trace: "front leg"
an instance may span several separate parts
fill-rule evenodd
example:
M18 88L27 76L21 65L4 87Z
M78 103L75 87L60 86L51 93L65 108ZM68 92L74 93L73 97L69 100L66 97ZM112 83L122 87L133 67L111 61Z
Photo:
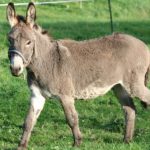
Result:
M75 108L74 103L74 99L72 97L66 96L62 95L64 96L59 97L61 98L61 102L66 118L69 125L71 129L73 134L74 142L73 146L79 146L81 142L81 133L79 127L78 119L78 115Z
M18 150L22 150L27 148L27 145L31 135L32 130L36 122L38 117L39 117L40 113L42 110L44 106L45 100L45 99L41 94L40 90L37 86L33 85L31 87L31 93L32 91L31 97L31 101L29 111L25 121L25 125L23 133L20 144L18 148Z

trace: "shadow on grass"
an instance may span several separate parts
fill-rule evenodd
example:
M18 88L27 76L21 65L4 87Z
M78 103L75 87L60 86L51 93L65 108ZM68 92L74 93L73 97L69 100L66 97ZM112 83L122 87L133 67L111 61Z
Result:
M49 23L47 22L42 24L43 28L44 28L51 32L54 37L54 38L58 39L59 38L69 38L77 40L81 40L95 38L110 34L110 26L109 22L67 22ZM115 32L121 32L125 33L130 34L142 40L147 44L149 44L150 42L150 21L147 21L143 22L115 22L114 25Z
M88 21L82 22L65 22L59 21L55 23L54 22L46 21L42 22L42 20L41 19L39 25L41 25L44 29L48 30L51 35L56 39L62 39L66 38L78 40L82 40L100 37L106 35L110 34L110 23L108 22L99 22L101 21L93 22L86 22ZM114 21L114 32L121 32L125 33L130 34L142 40L147 44L149 44L150 42L150 21L141 21L143 22L138 21L130 22L132 21L127 22L127 21L122 22L116 21ZM3 34L7 34L10 30L10 29L7 23L1 23L2 29L4 28Z
M101 121L100 123L96 118L90 117L86 118L86 119L84 118L85 123L82 123L82 127L83 126L86 128L99 129L104 130L110 132L114 132L119 133L123 132L124 126L124 120L119 118L120 119L112 118L111 117L110 121L106 122ZM82 116L80 119L82 120Z

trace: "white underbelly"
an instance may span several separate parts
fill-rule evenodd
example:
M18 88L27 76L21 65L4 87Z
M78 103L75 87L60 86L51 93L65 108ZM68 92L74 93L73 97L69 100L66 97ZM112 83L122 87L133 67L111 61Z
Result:
M111 90L112 87L117 84L122 84L122 81L119 81L115 83L110 85L105 86L101 87L103 86L98 86L98 85L97 83L93 83L87 87L83 90L78 91L78 89L75 93L74 98L79 99L88 99L95 98L99 96L101 96L105 94L110 90ZM42 90L42 92L45 96L50 97L57 97L55 96L50 92L47 90Z
M84 90L78 91L75 93L75 98L80 99L88 99L95 98L99 96L101 96L107 93L113 86L117 84L121 84L123 82L119 81L115 83L107 86L101 87L95 86L95 84L92 84L90 85L86 88Z

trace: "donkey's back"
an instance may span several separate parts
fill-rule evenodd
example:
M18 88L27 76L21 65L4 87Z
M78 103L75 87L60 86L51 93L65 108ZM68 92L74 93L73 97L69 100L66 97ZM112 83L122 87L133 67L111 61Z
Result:
M67 48L70 54L70 58L69 65L71 65L71 70L73 83L75 91L75 98L92 98L104 94L112 88L115 84L121 84L129 93L134 95L134 88L138 78L139 81L145 80L145 75L148 70L150 62L149 61L150 57L148 49L146 45L141 41L137 39L132 36L124 34L115 33L115 34L99 39L95 39L84 41L79 42L71 40L63 40L59 42Z

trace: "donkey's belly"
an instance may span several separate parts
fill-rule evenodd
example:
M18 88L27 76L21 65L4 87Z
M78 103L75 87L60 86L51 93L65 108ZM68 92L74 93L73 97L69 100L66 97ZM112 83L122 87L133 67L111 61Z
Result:
M80 99L88 99L93 98L104 95L105 94L115 85L117 84L121 84L123 82L120 81L116 82L116 83L105 86L99 86L95 83L90 85L84 89L80 91L77 91L75 94L75 98Z

